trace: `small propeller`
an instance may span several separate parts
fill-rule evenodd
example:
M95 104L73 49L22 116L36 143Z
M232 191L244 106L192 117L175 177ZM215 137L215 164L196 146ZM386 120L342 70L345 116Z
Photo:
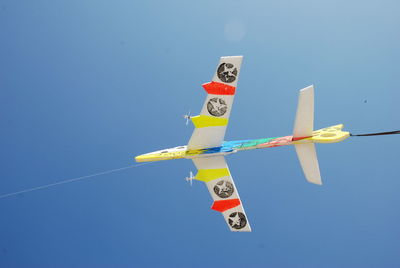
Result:
M189 177L186 177L185 180L190 183L190 186L194 185L193 184L193 180L194 178L192 170L191 172L190 170Z
M189 110L188 114L184 115L183 116L184 119L186 119L186 125L188 125L188 123L191 118L191 110Z

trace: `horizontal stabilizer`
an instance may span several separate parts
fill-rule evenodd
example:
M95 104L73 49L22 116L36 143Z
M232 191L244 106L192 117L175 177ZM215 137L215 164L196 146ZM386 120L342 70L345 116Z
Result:
M312 136L314 119L314 88L312 85L300 90L299 94L297 110L294 128L293 135L294 138L307 137Z
M295 149L305 176L308 182L320 185L322 185L318 161L317 157L314 143L306 143L302 144L295 144Z

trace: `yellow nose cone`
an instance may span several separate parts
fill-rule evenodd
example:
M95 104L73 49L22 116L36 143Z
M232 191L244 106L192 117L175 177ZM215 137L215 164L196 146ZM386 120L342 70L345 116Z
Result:
M141 155L135 157L136 162L147 162L154 161L163 160L161 154L145 154Z
M136 162L146 162L147 161L145 155L138 155L140 156L136 156L135 159Z
M165 150L161 152L156 152L140 155L135 157L136 162L142 162L159 161L164 160L177 159L185 157L185 155L186 151L182 150L183 151L169 151Z

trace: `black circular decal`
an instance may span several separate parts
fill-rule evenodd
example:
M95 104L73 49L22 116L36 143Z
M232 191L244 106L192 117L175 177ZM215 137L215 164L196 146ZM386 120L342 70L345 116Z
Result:
M231 83L235 81L238 73L237 69L233 64L229 63L224 63L220 64L217 70L217 75L220 80L225 83Z
M208 101L207 106L208 112L212 115L217 117L221 116L225 114L227 110L227 106L225 101L221 98L219 98L215 97L217 98L212 98Z
M237 229L241 229L245 227L247 223L247 222L246 218L244 214L240 212L234 212L229 215L229 223L232 228Z
M213 189L216 195L217 195L221 198L227 198L231 196L233 194L234 190L233 184L231 182L224 180L222 180L215 184L215 185Z

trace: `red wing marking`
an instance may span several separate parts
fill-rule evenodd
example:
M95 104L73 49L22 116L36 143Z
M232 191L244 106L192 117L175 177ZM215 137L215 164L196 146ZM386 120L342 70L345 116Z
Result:
M231 86L221 83L212 81L213 82L206 83L202 85L208 94L223 95L234 95L235 93L235 87Z
M227 210L235 207L241 204L240 199L227 199L229 200L224 200L214 201L213 205L212 205L211 209L221 212L223 212Z

